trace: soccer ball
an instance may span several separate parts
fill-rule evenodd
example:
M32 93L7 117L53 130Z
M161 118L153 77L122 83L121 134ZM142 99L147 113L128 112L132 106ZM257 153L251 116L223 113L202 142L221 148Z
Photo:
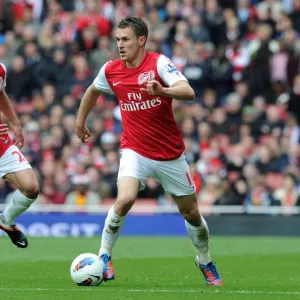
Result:
M82 286L97 286L101 284L103 280L104 264L103 262L97 255L89 253L83 253L76 257L72 262L70 270L71 276L73 280L77 285Z

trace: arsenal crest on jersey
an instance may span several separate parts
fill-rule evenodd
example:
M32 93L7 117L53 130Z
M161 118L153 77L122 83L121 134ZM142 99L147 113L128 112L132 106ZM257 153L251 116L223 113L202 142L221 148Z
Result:
M141 73L138 77L138 84L141 85L145 84L146 83L151 80L154 80L155 78L155 74L153 70L152 70L145 72Z

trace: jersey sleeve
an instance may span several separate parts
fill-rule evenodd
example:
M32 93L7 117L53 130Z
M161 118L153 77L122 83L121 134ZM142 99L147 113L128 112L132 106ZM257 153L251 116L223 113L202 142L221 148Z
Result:
M102 91L108 93L113 93L108 82L106 78L105 71L106 66L109 62L106 63L106 64L102 66L96 78L95 78L93 83L97 90Z
M6 70L5 66L1 63L0 64L0 94L3 91L6 85Z
M159 75L166 85L170 87L174 85L177 82L182 80L187 81L187 80L183 74L178 70L174 64L170 59L163 55L160 55L160 56L157 61L157 70Z

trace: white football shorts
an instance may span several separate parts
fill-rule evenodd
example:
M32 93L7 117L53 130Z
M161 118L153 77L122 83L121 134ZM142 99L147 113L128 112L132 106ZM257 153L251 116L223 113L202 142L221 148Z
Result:
M9 173L17 172L18 171L31 168L31 166L27 160L20 151L15 145L12 145L12 146L8 148L4 154L0 157L0 176L2 177Z
M171 195L180 196L189 195L195 193L195 186L190 171L190 170L183 153L178 159L167 161L158 161L147 158L130 149L122 149L121 154L118 176L118 180L122 177L132 177L137 178L140 182L139 190L143 190L145 187L145 181L150 177L154 177L159 182L160 182L166 193Z

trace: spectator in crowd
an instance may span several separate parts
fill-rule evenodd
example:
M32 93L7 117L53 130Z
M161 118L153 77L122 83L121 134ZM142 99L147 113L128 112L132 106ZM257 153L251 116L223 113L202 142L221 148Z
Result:
M246 198L247 190L247 186L246 182L242 177L237 180L232 184L228 178L223 178L222 181L222 189L221 196L217 198L215 202L213 203L216 205L242 205L244 202Z
M90 190L89 187L89 179L87 175L81 174L83 175L76 175L72 178L72 182L74 186L74 189L69 192L66 196L66 204L76 205L76 206L80 207L90 205L96 205L100 204L100 195L95 192Z
M299 191L297 187L297 181L296 177L292 174L287 172L284 176L283 182L283 186L280 188L274 191L273 195L273 199L274 199L273 205L280 205L286 207L296 206L300 206L300 195Z

